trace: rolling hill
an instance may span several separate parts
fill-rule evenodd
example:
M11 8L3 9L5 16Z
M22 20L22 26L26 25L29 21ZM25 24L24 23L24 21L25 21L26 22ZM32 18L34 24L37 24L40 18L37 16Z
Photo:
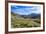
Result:
M11 12L11 22L12 28L22 28L33 27L40 27L40 14L36 14L34 13L26 15L14 14L16 13Z

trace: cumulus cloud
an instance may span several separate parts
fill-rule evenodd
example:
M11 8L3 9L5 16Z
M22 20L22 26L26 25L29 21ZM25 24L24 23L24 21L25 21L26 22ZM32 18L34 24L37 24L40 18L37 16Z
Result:
M11 6L11 11L15 13L23 15L27 15L33 13L40 13L40 6Z

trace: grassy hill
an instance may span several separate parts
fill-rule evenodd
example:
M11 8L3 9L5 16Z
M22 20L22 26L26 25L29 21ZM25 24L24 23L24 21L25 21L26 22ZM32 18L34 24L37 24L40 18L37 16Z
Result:
M24 28L35 27L40 27L40 21L39 16L37 19L35 16L35 20L33 16L33 18L30 17L29 19L29 15L27 18L25 18L17 14L14 14L12 11L11 16L11 24L12 26L10 27L15 28Z

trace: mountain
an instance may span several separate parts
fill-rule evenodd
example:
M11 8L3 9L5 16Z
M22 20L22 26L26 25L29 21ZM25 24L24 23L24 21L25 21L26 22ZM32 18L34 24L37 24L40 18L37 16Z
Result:
M21 17L26 18L34 18L32 19L40 18L40 14L32 13L33 14L25 15L21 15Z
M17 17L15 18L32 18L33 19L40 18L40 14L32 13L33 14L24 15L16 14L12 12L11 13L15 16Z
M40 14L32 13L31 16L31 18L36 19L36 18L40 18ZM29 14L29 16L30 16L30 15Z

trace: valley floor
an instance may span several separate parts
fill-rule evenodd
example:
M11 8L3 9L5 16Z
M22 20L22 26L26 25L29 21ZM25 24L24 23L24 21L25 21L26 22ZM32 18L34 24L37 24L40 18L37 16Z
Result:
M17 19L15 18L10 20L13 22L11 22L12 28L24 28L35 27L40 27L40 19Z

